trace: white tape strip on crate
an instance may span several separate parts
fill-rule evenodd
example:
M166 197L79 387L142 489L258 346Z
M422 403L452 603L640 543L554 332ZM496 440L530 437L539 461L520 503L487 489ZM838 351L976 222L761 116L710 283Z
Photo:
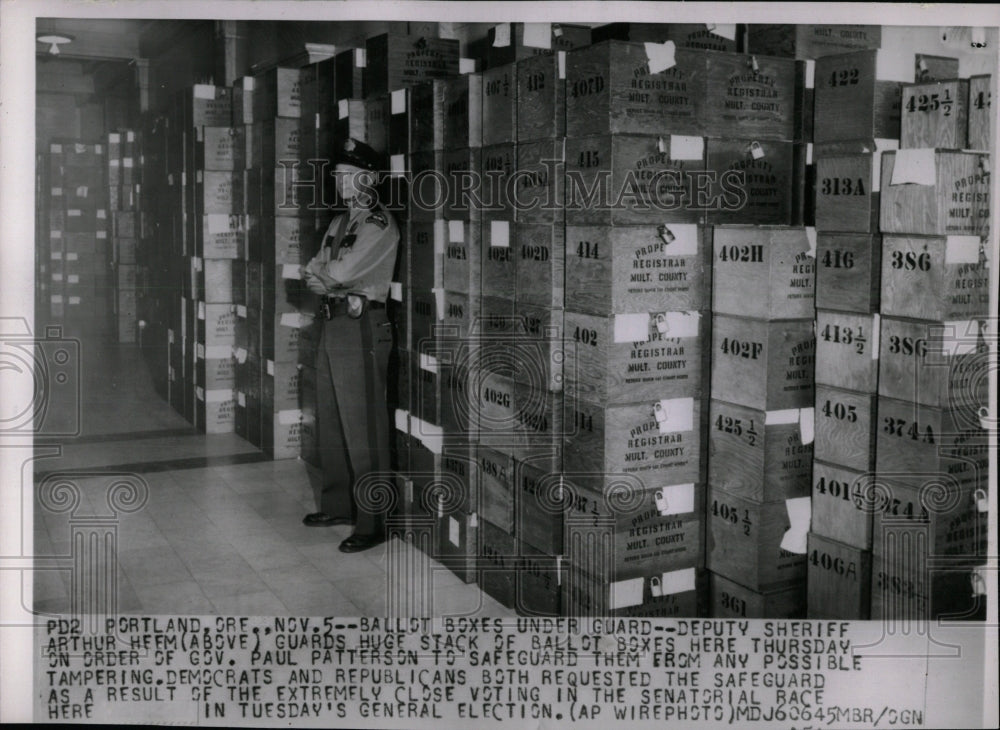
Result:
M664 43L645 43L644 46L649 68L649 74L655 74L670 69L676 64L675 57L676 47L674 41L668 41Z
M449 242L454 243L464 243L464 222L460 220L448 220L448 234Z
M448 519L449 531L449 540L454 546L459 547L460 545L460 522L450 515Z
M797 554L805 554L807 550L807 536L811 522L811 498L807 496L786 500L786 508L791 528L782 536L781 548L789 552Z
M396 409L394 414L395 426L396 430L409 434L409 414L407 410Z
M511 23L501 23L494 27L494 34L493 47L508 47L511 43Z
M609 588L609 602L608 609L615 610L625 608L642 604L643 598L644 578L640 577L627 580L613 582Z
M662 434L689 431L693 429L694 403L694 398L685 398L663 399L654 404L654 416L658 424L659 432Z

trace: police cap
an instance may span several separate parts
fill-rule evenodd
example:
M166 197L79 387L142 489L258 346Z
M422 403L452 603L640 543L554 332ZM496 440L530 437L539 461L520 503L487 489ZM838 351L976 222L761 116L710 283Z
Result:
M348 138L335 149L333 164L348 164L365 170L376 171L380 169L382 165L381 155L368 145L353 138Z

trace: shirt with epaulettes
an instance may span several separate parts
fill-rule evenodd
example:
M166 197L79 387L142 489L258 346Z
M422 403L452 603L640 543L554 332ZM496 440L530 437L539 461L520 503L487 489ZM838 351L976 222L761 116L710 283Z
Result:
M333 220L327 230L320 251L316 257L323 265L323 272L334 284L329 293L333 295L362 294L372 301L385 302L391 283L399 240L399 230L391 214L380 205L372 208L354 208Z

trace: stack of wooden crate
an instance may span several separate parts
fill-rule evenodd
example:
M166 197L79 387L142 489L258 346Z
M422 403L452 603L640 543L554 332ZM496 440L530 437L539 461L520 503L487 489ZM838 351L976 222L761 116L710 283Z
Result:
M988 338L992 336L988 293L989 155L978 132L986 123L986 111L969 92L970 80L951 78L903 86L901 96L900 150L883 156L880 225L883 236L881 279L878 409L879 427L875 436L876 487L872 542L871 618L970 618L982 615L986 556L987 433L982 420L987 411Z
M141 148L135 130L122 130L107 134L107 163L108 203L110 210L110 263L115 273L114 307L119 342L135 342L138 335L138 291L149 289L140 280L146 275L143 267L138 266L137 249L142 238L143 213L140 201ZM107 239L106 231L100 238Z

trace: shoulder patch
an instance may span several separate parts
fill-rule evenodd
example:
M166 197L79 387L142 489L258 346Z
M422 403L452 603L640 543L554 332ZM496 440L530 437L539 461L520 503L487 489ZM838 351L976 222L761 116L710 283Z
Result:
M388 218L384 213L376 211L369 214L365 222L368 223L373 223L383 229L388 228Z

